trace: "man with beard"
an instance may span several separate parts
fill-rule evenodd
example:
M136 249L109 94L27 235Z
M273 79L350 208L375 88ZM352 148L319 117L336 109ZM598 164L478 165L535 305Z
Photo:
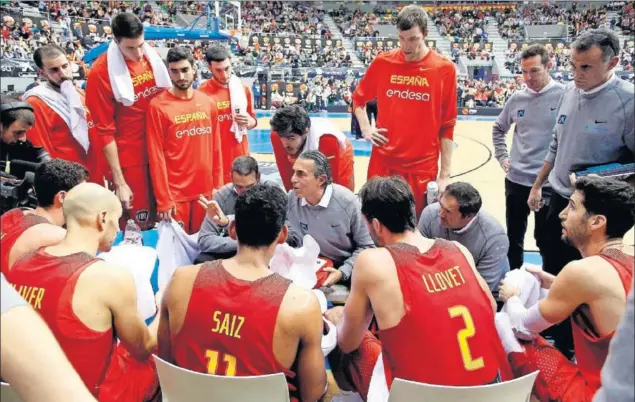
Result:
M249 155L249 146L247 136L241 134L240 128L252 129L258 124L253 107L253 98L250 88L238 82L243 87L246 100L246 110L237 110L236 105L232 105L232 98L238 98L241 94L230 94L230 80L240 80L233 75L229 53L221 46L212 46L206 52L206 59L212 78L201 85L200 90L212 98L218 111L218 124L221 141L223 160L223 184L231 183L231 166L236 157Z
M59 244L41 248L16 262L6 277L23 298L42 316L85 385L99 401L146 401L157 395L158 383L151 354L156 347L156 333L159 317L148 328L137 310L134 278L126 269L108 264L96 257L96 253L110 251L118 230L118 222L122 213L122 206L117 197L107 189L93 183L83 183L70 190L64 199L63 210L67 226L66 236Z
M212 99L201 92L193 89L192 85L196 73L191 52L186 47L174 47L167 54L168 69L173 87L157 96L150 102L146 119L149 162L152 182L157 202L157 212L162 220L175 219L183 226L186 232L193 233L199 230L205 216L205 210L197 206L199 196L211 197L212 190L222 187L222 166L220 137L218 128L216 107Z
M626 308L626 300L632 286L634 261L632 251L623 244L623 237L634 224L635 190L626 183L614 179L583 177L574 182L574 189L567 206L560 214L562 240L575 247L582 254L582 259L568 263L557 276L541 270L531 270L540 281L543 289L548 289L547 296L527 309L519 298L520 291L517 287L503 283L499 291L500 299L507 302L507 312L517 337L533 340L528 343L517 343L512 335L503 340L514 372L518 376L540 370L533 390L540 401L590 402L601 384L600 373L608 354L610 341ZM570 317L572 325L576 363L567 359L550 344L536 334ZM502 337L506 338L504 332L499 328Z
M24 100L32 106L35 117L35 123L27 135L29 140L36 146L42 146L52 157L79 163L88 168L91 180L97 183L103 183L104 170L100 168L105 162L100 150L94 145L96 139L90 114L85 107L85 99L84 92L74 86L72 82L72 71L71 64L62 49L54 44L48 44L37 49L34 54L34 60L45 81L24 94Z
M273 148L277 166L284 186L288 192L292 189L291 179L293 175L293 166L298 157L303 151L318 150L326 156L329 161L333 182L354 191L354 167L353 147L342 131L326 118L310 118L307 110L298 105L291 105L278 110L273 116L270 123L272 130L270 139Z

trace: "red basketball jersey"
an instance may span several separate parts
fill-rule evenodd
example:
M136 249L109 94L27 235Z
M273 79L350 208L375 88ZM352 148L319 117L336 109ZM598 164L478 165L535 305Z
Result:
M9 268L9 256L13 246L19 237L29 228L38 224L49 223L45 218L35 214L25 214L23 210L16 208L6 212L0 218L0 269L3 274L7 275Z
M600 336L594 328L583 308L578 307L571 316L572 322L572 329L577 366L582 373L586 381L589 388L596 390L600 388L601 382L601 370L606 360L609 348L609 344L613 336L613 333L605 336ZM600 256L614 267L620 278L626 294L630 293L633 279L634 261L633 257L614 249L607 249Z
M379 330L379 338L382 342L384 363L389 387L395 378L433 384L455 386L469 386L486 384L496 380L505 361L505 354L495 327L493 310L472 269L459 248L449 241L437 239L429 251L423 254L411 245L399 244L387 248L395 263L404 301L405 315L395 327Z
M178 366L197 372L219 375L234 376L248 376L284 373L287 377L290 391L295 391L296 387L290 383L296 374L282 366L277 360L273 351L273 337L279 309L284 296L291 282L275 273L255 281L246 281L235 278L226 271L221 260L202 264L194 283L183 325L179 332L172 340L172 356Z
M99 388L106 374L116 342L112 328L104 332L97 332L84 325L73 311L72 302L77 281L84 270L99 260L85 253L78 253L61 257L51 256L41 249L17 261L7 276L8 280L27 302L40 313L71 363L87 387L95 396L99 396Z

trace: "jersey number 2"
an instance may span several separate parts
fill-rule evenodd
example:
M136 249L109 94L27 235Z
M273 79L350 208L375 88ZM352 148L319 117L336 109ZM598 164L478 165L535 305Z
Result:
M457 338L464 366L467 371L472 371L480 369L484 367L484 362L483 357L473 358L468 345L468 338L469 338L475 335L475 329L473 320L469 311L464 305L458 305L447 309L451 318L462 317L466 327L457 333Z
M206 350L206 356L208 359L207 374L217 375L218 364L219 356L219 352L211 350ZM226 364L225 376L235 376L236 372L236 357L228 354L223 354L223 360Z

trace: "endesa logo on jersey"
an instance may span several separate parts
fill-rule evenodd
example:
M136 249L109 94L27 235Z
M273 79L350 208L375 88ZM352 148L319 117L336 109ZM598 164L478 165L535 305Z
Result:
M394 97L405 100L413 100L425 102L430 102L430 94L425 92L421 92L413 91L409 89L402 90L388 89L386 95L389 99Z
M154 86L152 87L146 88L145 90L137 93L135 93L134 102L138 101L141 98L147 98L151 96L157 92L158 91L158 87Z
M179 139L180 139L184 136L194 136L207 135L212 134L212 130L211 126L207 126L205 127L194 127L187 129L176 131L175 135Z
M233 120L233 116L230 112L229 114L219 114L218 117L218 121L220 122L227 121L231 121Z

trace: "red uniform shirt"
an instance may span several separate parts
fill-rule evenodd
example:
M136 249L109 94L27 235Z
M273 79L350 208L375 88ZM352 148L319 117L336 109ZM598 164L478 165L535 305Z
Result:
M61 257L51 256L42 249L17 261L7 276L7 279L21 295L38 312L45 321L71 363L87 387L96 397L99 393L99 387L105 377L116 343L112 328L104 332L94 331L81 322L73 311L72 302L77 281L84 270L97 261L97 259L85 253L79 253Z
M587 317L589 310L585 308L578 307L572 315L572 329L577 367L585 378L588 388L594 392L600 388L601 384L601 370L606 360L609 349L609 345L614 333L600 337L591 324L590 320ZM620 251L614 249L610 249L599 255L614 267L622 282L626 296L630 293L633 279L634 261L632 256L629 256Z
M346 138L346 148L342 149L336 137L329 134L322 134L320 137L318 150L323 153L327 157L331 171L333 182L348 188L354 192L354 155L353 148L349 140ZM270 137L278 169L284 186L287 192L292 189L291 178L293 174L293 166L298 157L290 155L285 149L279 136L276 132L272 131Z
M235 134L231 130L233 119L229 89L219 84L213 77L200 86L199 90L213 98L218 112L218 126L221 137L221 141L223 160L223 168L224 184L231 182L231 166L236 157L249 155L249 146L247 136L243 136L241 142L236 141ZM256 116L253 107L253 100L251 90L246 86L244 86L245 92L247 99L247 113L256 119Z
M502 365L506 358L494 322L494 312L471 267L458 247L445 240L437 239L429 251L422 255L414 246L403 244L387 247L395 263L404 300L405 314L397 326L379 331L388 383L390 387L393 378L433 384L455 386L470 386L487 384L496 380Z
M115 100L108 73L107 53L97 59L91 69L87 81L86 91L87 95L86 104L91 113L94 124L101 141L101 148L116 140L120 164L122 168L133 166L146 165L148 162L146 142L146 134L145 119L148 105L151 99L161 91L156 84L151 66L145 57L139 63L125 59L133 84L135 96L135 103L128 107Z
M373 60L353 94L354 109L376 98L379 112L377 126L387 130L388 144L372 148L372 155L381 157L383 162L392 169L418 174L431 174L436 175L440 150L440 137L452 139L457 113L456 66L451 62L432 50L419 62L406 62L400 49L381 53Z
M168 91L164 91L150 102L147 114L147 142L152 182L159 212L164 212L175 206L176 202L197 200L200 194L210 194L214 188L220 188L222 184L222 172L221 143L217 125L217 114L214 102L209 97L198 91L194 91L194 96L189 100L177 98Z
M36 214L26 214L21 209L17 208L6 212L0 218L0 270L6 276L9 269L9 257L13 246L20 236L29 228L39 224L49 224L48 220Z
M107 165L93 120L88 108L84 107L86 116L90 146L87 152L72 135L71 130L63 119L44 101L36 96L31 96L25 101L33 106L36 123L28 132L28 139L36 146L44 147L52 158L58 158L79 163L86 167L90 175L90 181L102 184L107 171ZM85 104L85 93L81 90L77 89L84 104Z
M291 282L276 274L271 275L252 282L245 281L235 278L224 269L221 260L202 265L194 283L183 325L180 331L172 340L172 354L178 366L197 372L230 376L248 376L272 374L284 372L289 381L295 377L294 373L280 364L275 357L273 350L273 337L279 309L284 296ZM290 390L295 389L290 382Z

